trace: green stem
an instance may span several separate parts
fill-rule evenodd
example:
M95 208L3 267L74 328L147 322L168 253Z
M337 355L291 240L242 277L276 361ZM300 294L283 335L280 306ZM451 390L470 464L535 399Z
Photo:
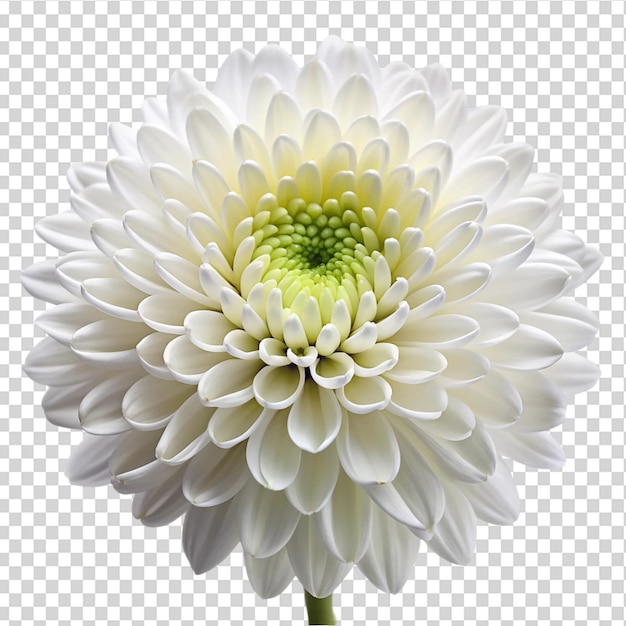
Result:
M322 598L317 598L305 590L305 600L310 626L315 625L334 626L336 623L332 605L332 595Z

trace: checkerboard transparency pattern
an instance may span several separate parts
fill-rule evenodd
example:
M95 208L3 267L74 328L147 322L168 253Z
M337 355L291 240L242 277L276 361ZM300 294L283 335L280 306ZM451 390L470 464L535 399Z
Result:
M600 316L601 330L588 355L602 366L602 381L570 408L561 436L569 461L562 472L533 471L514 465L514 476L524 503L522 515L513 527L480 527L475 560L468 567L450 566L423 550L412 581L395 597L380 593L356 572L344 581L335 597L341 624L512 625L533 624L596 626L623 623L625 602L624 273L624 134L624 5L618 1L316 1L6 1L0 6L0 308L1 332L0 395L5 409L0 424L0 623L12 626L109 625L282 624L305 622L301 585L293 583L281 597L265 602L256 597L246 579L240 551L209 575L194 577L181 551L181 525L147 530L132 518L129 496L119 496L110 488L87 489L70 486L62 472L71 447L81 436L48 425L40 409L42 388L22 376L21 363L41 334L32 323L44 306L25 295L19 283L19 270L56 252L37 239L32 226L41 217L69 208L65 171L71 162L108 159L107 123L138 123L144 96L163 95L171 72L182 66L209 83L229 52L242 45L255 52L267 42L280 42L301 63L314 53L317 43L331 33L368 46L384 64L399 59L418 67L437 60L449 68L454 86L463 87L476 105L500 104L509 111L509 136L535 146L537 170L563 174L566 201L564 225L601 249L607 261L578 297Z

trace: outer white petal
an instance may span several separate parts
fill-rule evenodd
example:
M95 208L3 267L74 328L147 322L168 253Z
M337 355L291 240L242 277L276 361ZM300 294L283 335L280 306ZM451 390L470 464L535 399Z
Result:
M24 270L21 275L22 284L27 292L36 298L54 304L58 304L73 301L75 298L58 280L55 269L56 261L52 260L37 262Z
M326 448L336 437L342 422L342 409L333 392L310 381L304 384L302 391L291 408L288 421L288 430L292 441L302 449L311 453L317 453Z
M355 377L349 383L337 390L337 397L342 405L350 412L360 414L366 414L374 411L383 409L389 404L392 394L392 389L389 383L380 376L376 376L368 378Z
M108 467L110 457L125 434L120 434L108 436L96 436L85 433L81 444L73 448L64 473L72 484L87 486L96 486L108 484L110 480L110 475Z
M554 365L546 369L544 373L563 390L564 393L569 396L588 390L597 382L600 375L600 370L598 366L590 361L582 355L577 353L567 353Z
M266 599L280 595L294 578L294 572L291 566L286 548L284 548L272 556L262 559L255 558L244 551L244 556L247 574L251 584L256 593L262 598Z
M221 504L231 499L243 488L249 477L245 460L245 449L241 446L228 450L221 449L210 443L198 453L190 462L185 472L182 487L185 498L195 506L211 507Z
M364 484L383 484L394 480L400 467L400 449L394 432L384 414L376 412L359 415L348 413L342 424L337 440L337 448L342 467L351 480Z
M235 499L220 505L209 508L191 507L185 517L183 529L183 547L192 568L197 575L210 570L227 558L239 542L237 527L237 504Z
M201 404L196 393L186 400L173 415L166 427L156 447L156 456L165 463L173 465L179 465L189 460L203 448L211 442L207 432L207 426L213 410Z
M71 165L67 172L68 182L73 192L80 192L87 187L96 184L106 182L106 164L101 162L85 162L83 163L76 163Z
M192 344L186 336L179 336L169 342L166 346L163 352L163 359L165 364L172 375L175 379L186 384L198 384L200 380L204 378L205 373L210 372L215 365L221 363L225 358L222 353L212 353L201 349Z
M360 486L356 484L341 471L332 496L329 501L313 518L316 523L318 531L328 551L336 558L345 562L356 562L360 560L369 544L371 526L372 502Z
M72 302L68 303L64 303L47 310L37 318L36 323L40 328L52 338L66 346L70 345L73 334L80 328L88 324L105 318L105 315L96 308L84 303Z
M292 505L304 515L309 515L318 511L326 505L334 490L339 472L339 463L335 446L331 446L316 454L312 454L302 451L300 464L296 478L286 489L286 495Z
M249 469L257 481L266 488L275 491L282 491L291 484L297 475L300 463L301 451L291 440L287 431L287 411L281 411L252 433L246 447L246 457Z
M326 597L332 593L352 568L351 564L344 563L334 558L327 550L319 535L316 525L311 516L302 516L294 533L287 547L289 559L296 575L306 590L314 596L320 598Z
M446 506L444 514L440 521L435 525L433 537L428 543L429 548L451 563L466 564L470 562L474 553L476 537L476 516L470 503L460 490L450 484L445 484Z
M50 387L46 390L42 402L42 407L48 421L53 424L60 427L80 430L82 428L78 416L78 408L83 398L94 387L94 381L88 380L87 382L74 385Z
M549 432L510 432L504 430L494 431L493 438L498 450L504 455L522 463L530 467L556 469L562 468L566 460L563 450Z
M472 506L478 518L493 524L513 524L520 514L520 502L517 490L509 469L502 458L498 458L495 473L484 482L459 485L461 490Z
M369 580L378 588L388 593L398 593L409 578L414 575L415 563L419 549L419 540L405 525L397 522L380 509L374 508L373 513L370 544L362 559L358 563L358 567Z
M491 361L501 367L516 370L536 370L543 369L557 362L563 354L563 348L553 336L542 330L522 323L510 338L495 346L485 348L480 352Z
M256 374L253 383L254 394L259 404L272 409L283 409L291 406L301 393L305 380L304 368L296 366L278 367L266 366Z
M187 512L190 506L181 491L182 471L177 471L174 475L154 488L136 495L133 499L132 510L133 516L146 526L155 527L168 525Z
M109 435L127 431L132 427L124 418L122 412L122 401L129 388L143 375L141 367L123 371L107 379L96 386L84 397L79 406L79 418L83 429L87 432L98 435Z
M251 479L238 497L238 504L237 525L239 529L240 539L244 550L257 558L265 558L271 556L281 550L290 540L301 516L299 512L290 505L282 492L274 491L269 491Z
M89 225L82 220L73 211L68 211L43 218L36 223L35 229L40 238L61 251L68 252L90 250L94 250L94 245L90 235Z
M150 430L162 428L167 424L171 417L180 407L195 391L191 386L171 380L161 380L149 374L139 380L130 387L124 396L121 407L125 420L134 428L140 430Z
M273 410L262 407L253 399L244 404L235 407L219 408L214 412L208 427L208 432L213 442L218 446L228 448L233 446L248 438L254 430L267 422L274 414Z
M159 431L144 433L138 431L131 431L125 435L116 448L109 462L109 470L111 474L111 481L115 489L121 493L136 493L151 489L161 484L176 473L177 469L160 462L155 456L155 447L161 434Z

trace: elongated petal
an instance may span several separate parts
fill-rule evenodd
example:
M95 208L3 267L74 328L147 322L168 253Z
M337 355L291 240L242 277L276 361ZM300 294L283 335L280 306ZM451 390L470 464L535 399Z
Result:
M272 556L262 559L256 558L244 551L244 555L247 574L251 584L256 593L262 598L270 598L279 595L287 587L294 577L294 573L289 560L287 549L284 548Z

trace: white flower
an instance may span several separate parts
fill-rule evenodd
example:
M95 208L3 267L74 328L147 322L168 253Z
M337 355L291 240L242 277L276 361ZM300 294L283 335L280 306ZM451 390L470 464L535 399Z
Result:
M166 100L147 99L139 131L111 124L110 139L118 155L106 163L85 163L71 167L72 210L39 221L38 235L65 254L27 269L23 284L34 296L55 304L38 319L48 336L31 353L25 369L35 381L48 386L43 407L51 423L85 431L85 441L72 453L67 476L79 485L112 482L117 491L134 494L133 513L147 525L164 525L185 514L183 546L196 573L215 567L241 542L252 585L264 597L279 594L295 575L313 596L328 596L355 563L378 588L396 592L411 575L420 539L449 562L465 563L473 557L476 519L503 525L516 520L519 500L503 455L533 467L560 468L564 454L548 431L561 423L568 400L597 381L597 368L578 353L597 333L596 318L571 295L600 266L600 254L558 226L563 201L560 180L551 174L530 174L534 151L525 144L504 142L507 114L496 107L469 108L461 91L452 90L446 72L436 64L417 72L400 62L381 68L366 50L330 37L301 70L282 49L268 45L256 57L241 49L228 58L210 91L182 71L173 75Z

